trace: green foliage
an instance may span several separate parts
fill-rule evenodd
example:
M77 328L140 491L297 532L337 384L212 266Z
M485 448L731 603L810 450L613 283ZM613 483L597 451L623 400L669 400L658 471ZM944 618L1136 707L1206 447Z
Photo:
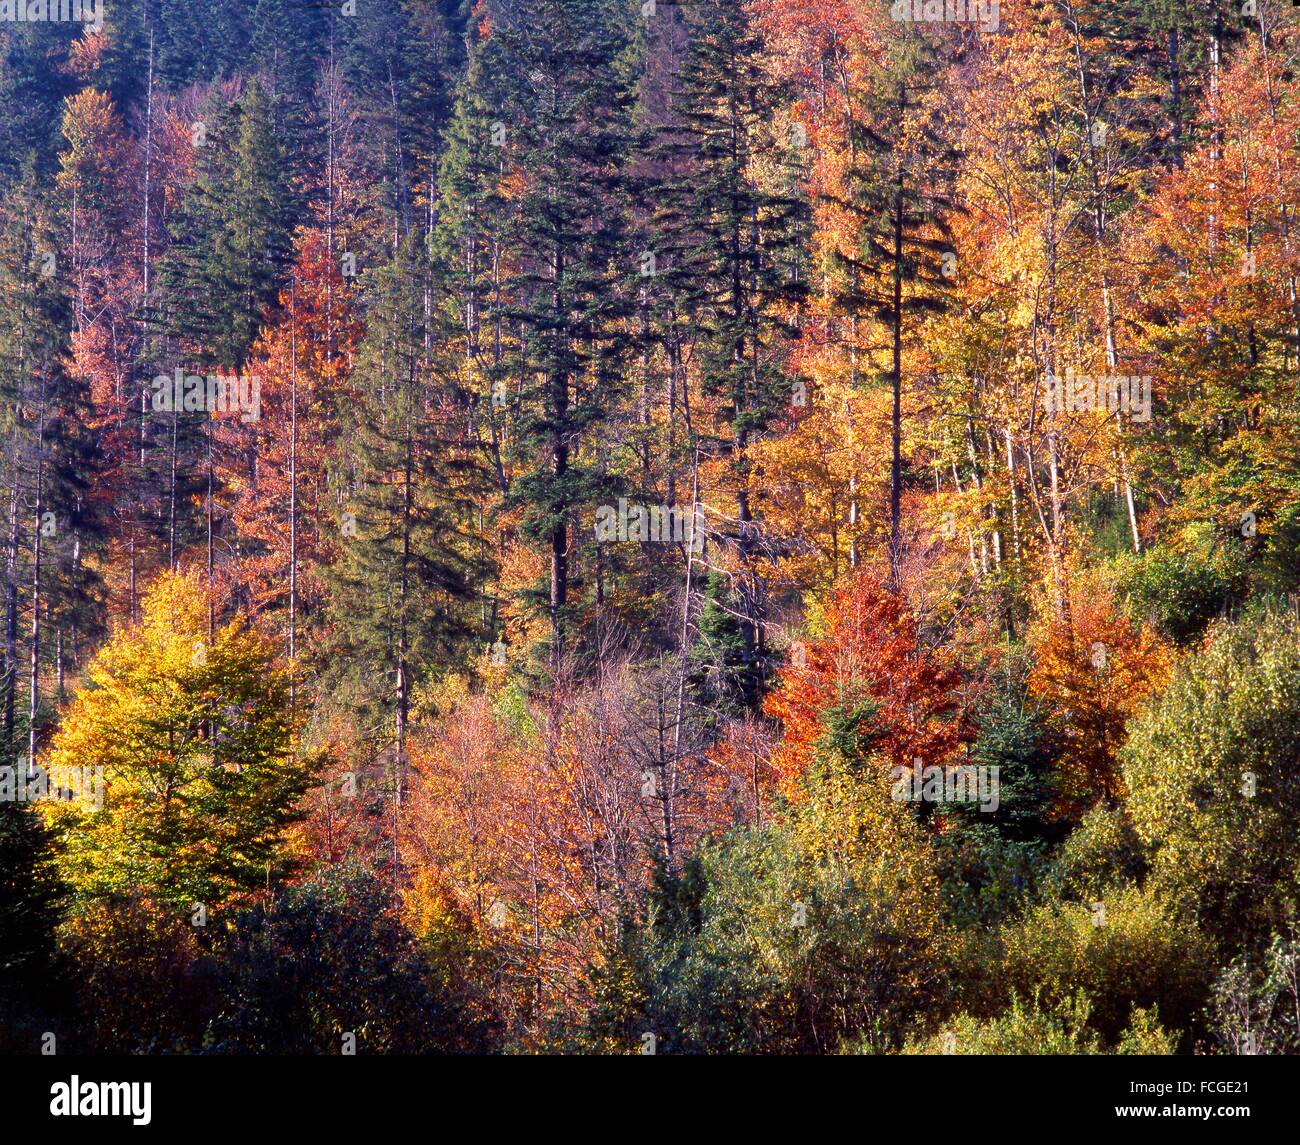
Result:
M1177 1052L1180 1039L1177 1032L1168 1030L1160 1023L1158 1011L1154 1008L1142 1009L1134 1007L1129 1027L1124 1032L1114 1052L1122 1055L1169 1056Z
M479 618L471 603L487 568L472 512L482 488L483 471L473 450L457 444L455 420L460 398L438 363L428 362L423 298L432 287L429 264L418 244L408 240L390 261L368 274L372 303L366 335L356 355L357 395L342 416L350 443L346 456L347 487L338 524L339 556L325 574L332 586L333 658L326 670L331 677L352 676L365 696L385 711L385 728L404 729L419 665L454 661L478 627Z
M978 714L978 735L971 749L970 764L998 770L998 807L991 812L973 804L958 803L945 810L946 829L933 841L943 885L944 908L950 921L958 926L993 925L1032 902L1048 870L1048 853L1065 828L1051 815L1055 789L1053 773L1057 744L1048 722L1025 688L1025 671L1019 657L1014 657L982 698Z
M262 74L270 78L276 89L293 95L303 102L308 98L317 79L314 57L329 41L333 15L327 7L292 4L289 0L257 0L249 17L248 61Z
M0 28L0 96L5 112L0 118L0 187L7 193L24 178L25 169L51 173L60 144L59 119L64 99L75 91L75 83L65 68L68 43L81 30L72 23L55 21L15 23L7 20Z
M481 1053L493 1048L493 1025L471 1009L472 996L455 974L446 975L394 911L391 890L362 868L345 864L285 893L272 911L260 906L238 916L215 943L216 979L222 1007L209 1023L205 1040L211 1053L303 1053L336 1054L343 1051L345 1035L354 1034L356 1053Z
M651 974L644 1027L656 1035L665 1052L828 1053L845 1037L860 1037L879 1049L895 1043L907 1023L944 990L939 970L938 887L920 830L906 808L890 800L887 786L833 765L811 785L807 800L792 808L788 821L765 829L737 830L700 851L685 898L676 886L652 926L647 956Z
M900 1052L904 1054L987 1055L1093 1055L1111 1052L1124 1055L1168 1055L1176 1052L1178 1037L1163 1028L1156 1009L1133 1009L1130 1023L1110 1052L1090 1023L1092 1006L1083 990L1053 1005L1044 1006L1036 994L1027 1002L1018 995L1012 998L1009 1008L993 1018L979 1018L963 1012L946 1022L942 1031L923 1037L910 1039ZM853 1053L853 1045L844 1049Z
M1066 902L1095 902L1109 888L1135 883L1143 877L1148 867L1147 854L1126 812L1121 808L1109 808L1099 805L1086 813L1080 824L1067 838L1053 857L1050 881L1057 895Z
M948 1021L942 1031L923 1038L910 1040L900 1051L904 1054L1000 1055L1089 1055L1103 1052L1098 1034L1087 1026L1091 1008L1085 996L1080 993L1049 1007L1041 1005L1036 994L1027 1004L1019 995L1013 997L1007 1010L993 1018L983 1019L963 1013Z
M1134 1007L1158 1006L1161 1015L1181 1030L1189 1027L1205 1002L1213 965L1212 946L1197 928L1194 919L1154 893L1129 887L1111 891L1089 905L1046 902L1000 932L1001 961L991 972L997 994L1038 994L1049 1004L1060 1004L1082 989L1092 1004L1089 1023L1108 1043L1120 1037Z
M845 698L843 702L835 703L819 713L819 721L825 730L817 744L819 756L813 767L823 768L827 760L840 761L848 768L862 771L876 761L871 753L881 740L881 731L877 719L881 706L874 698L869 697L863 700Z
M1177 553L1163 545L1146 550L1139 558L1130 554L1116 560L1117 587L1135 620L1151 623L1165 637L1184 647L1197 640L1214 617L1222 614L1234 598L1234 587L1222 569L1190 553Z
M757 680L753 665L748 662L739 610L741 603L728 588L721 572L711 570L705 583L704 600L696 625L697 639L690 653L691 667L689 683L696 702L724 716L736 716L754 700Z
M420 201L431 173L438 167L438 149L450 115L451 92L456 74L452 67L463 58L471 6L456 0L432 0L428 3L357 4L350 14L334 14L324 7L326 52L338 65L367 143L366 175L402 241L418 236L426 223ZM389 238L367 228L362 247L377 258L392 250ZM302 9L289 3L290 20L302 20ZM281 65L302 68L289 52ZM303 80L317 78L303 69Z
M214 7L210 12L200 8L189 0L157 0L157 5L142 4L141 20L155 33L156 65L159 80L174 88L182 88L201 80L214 80L235 70L247 57L247 36L245 24L251 14L252 0Z
M59 1052L136 1053L340 1053L345 1033L355 1034L357 1053L487 1052L496 1046L496 1022L469 973L475 956L463 934L415 935L396 914L390 889L356 864L344 864L278 896L271 906L262 903L194 926L191 919L142 899L121 899L88 905L69 917L59 936L67 962L61 988L68 1005L45 1026L57 1035Z
M588 1008L579 1040L580 1048L593 1053L624 1054L640 1051L645 1033L649 1032L645 1016L648 1000L646 989L646 969L641 930L626 920L620 920L611 938L606 940L602 961L589 971L593 1000Z
M1047 870L1049 849L1062 833L1062 825L1053 819L1055 741L1044 715L1025 690L1023 669L1000 675L981 703L978 719L978 735L971 752L971 764L997 770L999 799L996 811L981 810L978 805L957 804L947 812L952 824L934 841L943 881L945 909L955 925L992 924L1011 914L1033 898Z
M202 143L196 147L196 176L170 223L173 243L163 267L166 330L184 340L201 361L223 369L243 370L269 311L275 307L288 258L296 205L288 177L285 147L274 101L255 78L236 102L224 108L211 104L204 113Z
M971 752L971 761L978 766L999 769L999 806L992 813L959 804L957 813L961 818L991 825L1000 836L1012 842L1023 843L1054 839L1060 832L1051 812L1056 793L1052 772L1057 746L1043 710L1028 694L1023 669L999 676L992 690L982 698L978 714L978 733Z
M1230 950L1264 940L1286 920L1300 890L1300 838L1294 828L1300 812L1300 647L1293 619L1284 613L1269 612L1215 628L1204 650L1186 655L1168 687L1130 727L1130 738L1121 756L1129 811L1140 839L1154 851L1152 879L1162 892L1194 909L1203 926Z

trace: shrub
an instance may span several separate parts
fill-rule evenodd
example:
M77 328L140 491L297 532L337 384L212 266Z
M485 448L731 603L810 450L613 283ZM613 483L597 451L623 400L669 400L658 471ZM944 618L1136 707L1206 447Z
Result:
M1300 884L1300 755L1300 647L1294 622L1285 614L1271 612L1216 629L1204 650L1183 657L1168 688L1134 720L1121 759L1130 813L1139 838L1154 849L1152 877L1163 892L1196 910L1206 929L1217 935L1226 950L1260 944L1288 918Z
M1139 881L1147 869L1147 854L1127 814L1123 809L1098 806L1085 815L1078 827L1069 835L1054 857L1050 881L1058 898L1074 902L1095 902L1109 888Z
M492 1047L492 1026L476 1017L420 940L403 924L392 901L391 891L366 870L348 864L287 892L270 913L260 907L245 912L215 945L223 1004L207 1030L208 1047L218 1052L263 1053L339 1053L346 1033L355 1035L357 1052L386 1053L484 1052Z
M187 1052L196 1047L212 1003L209 974L196 928L188 916L145 900L116 900L89 904L68 918L61 931L61 949L71 968L69 976L83 1052L114 1053Z
M1168 1056L1176 1053L1180 1038L1178 1032L1165 1029L1160 1023L1158 1010L1134 1008L1129 1027L1124 1033L1116 1049L1117 1053L1123 1055L1137 1055Z
M938 883L923 833L908 807L891 801L882 768L868 767L862 773L838 763L823 769L785 822L760 830L737 830L703 850L688 872L689 894L662 895L649 956L653 976L646 1028L656 1032L668 1052L798 1053L832 1051L842 1038L860 1036L877 1049L894 1045L908 1024L942 992Z
M1182 554L1157 546L1138 556L1128 555L1116 561L1117 589L1135 619L1153 624L1164 637L1183 647L1197 641L1213 619L1223 613L1233 599L1232 585L1222 571L1191 554Z
M1008 1009L995 1017L983 1019L961 1013L944 1025L944 1029L927 1037L909 1041L900 1052L907 1054L1004 1055L1091 1055L1103 1052L1097 1033L1087 1027L1090 1005L1081 993L1052 1007L1042 1007L1036 995L1027 1003L1015 995Z
M1109 1042L1119 1038L1135 1007L1159 1006L1159 1012L1178 1028L1190 1027L1205 1002L1212 963L1211 948L1194 923L1172 903L1132 886L1110 891L1095 904L1046 903L1002 932L1002 959L996 980L1005 993L1031 995L1038 991L1049 1005L1061 1005L1082 988L1093 1002L1090 1024Z

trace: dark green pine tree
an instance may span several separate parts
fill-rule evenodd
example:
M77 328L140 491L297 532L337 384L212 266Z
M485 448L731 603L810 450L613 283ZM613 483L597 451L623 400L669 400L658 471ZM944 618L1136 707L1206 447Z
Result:
M440 138L450 117L453 100L452 83L463 54L462 42L453 30L463 25L464 15L446 0L431 4L358 4L354 15L336 20L337 56L368 143L370 165L381 202L396 222L388 231L390 256L397 239L413 231L428 234L433 227Z
M162 84L178 89L217 76L212 67L215 62L209 50L208 13L192 0L157 0L154 22L157 77Z
M884 337L866 339L866 360L876 363L892 394L890 509L890 578L896 583L901 552L901 498L906 477L902 448L903 348L913 320L942 309L954 263L944 261L957 259L946 237L957 155L943 134L935 108L926 106L919 96L936 66L934 47L923 35L906 31L896 41L888 64L857 95L850 129L853 159L845 178L846 196L837 201L856 225L855 247L849 252L836 252L832 262L837 273L833 288L836 304L855 330L859 320L875 321ZM883 131L884 124L899 124L898 132Z
M334 629L337 635L339 672L350 676L363 705L375 705L398 753L404 751L412 693L419 673L432 663L447 663L465 652L468 639L482 629L474 603L484 575L476 514L466 508L482 501L483 468L477 449L464 435L466 401L451 379L423 309L430 268L422 243L412 238L403 244L396 259L368 274L367 332L356 359L354 396L343 413L350 451L339 526L339 556L332 569Z
M156 19L152 16L149 0L119 0L115 3L102 5L105 38L101 41L102 47L93 76L94 85L110 94L116 107L127 108L145 101L149 74L150 37L157 39Z
M773 127L787 94L769 70L766 48L747 3L694 5L685 10L690 42L677 85L676 115L662 130L656 151L666 174L651 193L657 209L650 223L650 243L664 287L674 293L698 337L697 357L706 388L725 402L730 435L710 444L730 460L736 508L735 528L727 531L744 567L738 586L747 699L756 704L765 672L764 591L756 568L762 542L753 511L751 447L790 403L793 380L786 369L784 347L797 333L797 311L806 289L801 251L809 208L788 168L796 160L789 137L778 138Z
M1209 88L1215 51L1225 60L1234 43L1259 34L1261 12L1266 13L1268 5L1237 0L1077 0L1070 11L1062 11L1067 28L1073 15L1085 35L1102 37L1116 66L1111 75L1090 80L1093 91L1118 93L1134 107L1120 114L1132 122L1135 134L1147 129L1148 140L1135 157L1135 162L1178 165L1198 141L1191 136L1198 128L1204 131L1209 117L1198 117L1197 110Z
M445 326L448 352L462 364L462 376L472 392L468 396L470 432L487 458L490 479L502 497L509 491L508 472L512 465L509 438L511 383L507 350L512 334L504 303L506 270L503 260L515 205L502 190L505 173L504 124L498 124L496 108L501 104L500 91L481 44L471 42L465 70L442 141L437 181L436 222L427 236L427 247L444 287L438 317ZM489 601L488 631L498 632L499 598ZM497 530L496 545L503 551L510 538L508 528Z
M507 153L504 145L508 134L496 111L503 99L499 73L489 64L494 51L475 43L470 49L465 76L459 88L444 137L437 183L437 223L428 239L429 252L449 290L444 304L449 322L463 331L463 349L468 370L478 384L498 470L506 378L504 368L505 315L501 300L505 280L500 256L507 240L514 206L503 190Z
M318 76L320 59L326 54L332 23L337 17L326 5L294 3L289 0L256 0L250 15L248 57L245 66L263 75L275 94L299 104L307 103Z
M16 764L27 743L16 725L22 660L20 629L20 599L30 583L26 540L32 526L30 462L38 450L30 407L33 380L61 351L61 327L66 318L57 286L57 247L54 232L39 215L34 156L30 156L22 181L4 201L0 245L0 433L4 439L0 462L3 474L5 595L3 674L0 678L0 707L2 713L0 765Z
M328 160L328 143L320 99L323 70L332 63L340 24L351 25L356 19L339 15L341 4L303 3L298 0L245 0L253 3L248 14L248 57L238 70L259 76L274 109L284 164L300 176L287 190L306 186L326 175L323 169ZM306 197L296 197L285 203L295 217L305 217Z
M1028 693L1025 669L1009 667L1006 675L1000 676L984 702L978 721L979 732L970 757L975 765L998 769L1000 792L998 811L982 812L972 805L955 804L957 815L969 825L986 824L1008 841L1019 843L1058 842L1068 829L1054 812L1056 798L1055 763L1060 747L1045 714Z
M649 999L648 983L650 976L641 947L644 941L643 931L633 919L618 918L603 941L600 960L587 969L592 999L578 1037L578 1044L585 1053L625 1054L641 1048L646 1026L646 1004Z
M297 212L276 106L255 77L238 100L226 107L210 101L196 130L196 174L180 205L167 220L172 242L161 263L155 321L167 340L155 339L154 369L160 374L243 373L254 343L276 305L291 252L291 236ZM216 440L209 410L156 409L152 394L145 433L150 484L157 491L156 516L170 566L193 544L206 548L211 560L217 532Z
M4 668L0 683L0 732L5 752L36 752L41 708L38 680L46 664L56 662L59 638L47 631L52 614L71 632L78 623L87 634L99 631L87 605L96 598L96 580L90 560L97 534L91 489L99 460L86 425L86 396L67 371L71 309L58 257L62 245L54 221L44 213L33 168L29 165L24 180L6 200L0 231L0 430L3 440L4 565L5 569ZM26 736L20 732L17 697L24 679L27 685Z
M708 575L703 593L704 603L696 624L697 639L690 653L690 668L688 680L695 702L711 713L716 720L739 717L745 708L753 705L757 698L750 693L756 682L754 673L749 670L743 630L744 617L739 610L741 602L729 588L722 572L715 570Z
M626 165L636 138L632 121L634 51L625 6L618 0L526 0L494 14L493 34L484 46L481 76L498 85L495 124L506 167L518 180L516 207L504 244L503 318L512 331L505 367L515 387L509 407L518 473L507 503L520 508L522 533L550 550L550 579L532 598L544 606L550 622L548 658L553 670L565 657L569 635L582 621L571 595L582 586L583 538L594 540L590 525L595 508L610 501L613 487L603 474L601 429L622 391L636 268L628 233Z
M1008 655L1005 668L987 691L978 718L978 733L968 764L987 769L984 777L999 797L996 809L973 803L952 803L944 812L951 828L939 834L936 851L948 909L955 922L993 925L1032 896L1049 873L1049 857L1073 826L1055 813L1057 790L1055 769L1060 743L1043 711L1027 693L1027 666L1022 657Z
M275 106L256 77L237 101L225 109L211 108L212 123L204 120L198 133L196 178L170 223L173 242L163 265L163 300L167 331L182 341L205 364L241 371L271 308L275 305L290 255L295 203Z
M26 167L32 164L45 178L57 171L58 155L64 144L61 129L63 100L78 91L75 78L65 64L69 44L81 28L68 22L47 21L41 22L0 22L0 152L0 193L22 181Z
M91 405L88 387L81 378L59 375L60 383L49 396L46 407L46 455L43 468L42 511L42 564L46 578L41 591L47 608L47 631L40 647L43 660L54 669L55 690L47 699L50 705L63 704L66 677L84 667L88 653L106 634L106 599L101 560L108 534L110 508L98 492L106 460L95 433L90 427Z
M63 248L55 221L45 214L32 163L0 212L0 431L0 497L4 506L3 670L0 676L0 784L6 792L0 800L0 1016L0 1023L16 1034L44 1006L62 891L54 869L54 839L28 805L12 799L44 747L44 730L54 700L61 700L66 654L79 631L85 637L100 635L102 621L95 615L98 581L90 560L98 535L91 491L98 460L84 419L85 395L67 371L71 309L58 253ZM57 666L58 693L43 696L41 686L51 666Z

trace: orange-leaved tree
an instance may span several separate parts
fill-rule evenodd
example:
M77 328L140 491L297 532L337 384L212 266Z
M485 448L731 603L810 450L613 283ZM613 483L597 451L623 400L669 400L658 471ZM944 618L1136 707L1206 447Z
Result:
M1109 592L1098 588L1077 599L1070 619L1050 618L1036 648L1035 665L1030 676L1030 692L1046 702L1061 735L1061 812L1079 815L1100 800L1113 805L1122 795L1115 755L1125 740L1125 725L1151 693L1164 685L1171 667L1170 651L1147 626L1138 626L1118 611Z
M925 645L916 619L898 596L888 591L874 573L861 572L833 596L825 611L824 638L796 646L776 688L766 702L765 711L783 722L783 739L775 758L776 771L790 792L812 762L819 744L834 726L889 765L911 767L918 758L926 765L953 763L971 734L962 674L949 655Z

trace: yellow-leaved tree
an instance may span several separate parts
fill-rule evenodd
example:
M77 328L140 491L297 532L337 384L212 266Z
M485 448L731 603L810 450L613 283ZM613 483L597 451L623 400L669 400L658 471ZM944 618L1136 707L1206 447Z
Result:
M294 757L287 671L277 664L274 645L239 617L208 635L208 599L196 575L168 572L146 594L140 625L117 633L90 665L90 685L77 696L54 740L47 763L53 775L66 774L66 769L94 769L76 801L43 803L44 813L64 828L63 876L81 901L132 895L189 910L196 903L208 906L266 885L283 855L286 828L298 817L298 804L310 781L310 768ZM102 779L102 805L92 796Z

